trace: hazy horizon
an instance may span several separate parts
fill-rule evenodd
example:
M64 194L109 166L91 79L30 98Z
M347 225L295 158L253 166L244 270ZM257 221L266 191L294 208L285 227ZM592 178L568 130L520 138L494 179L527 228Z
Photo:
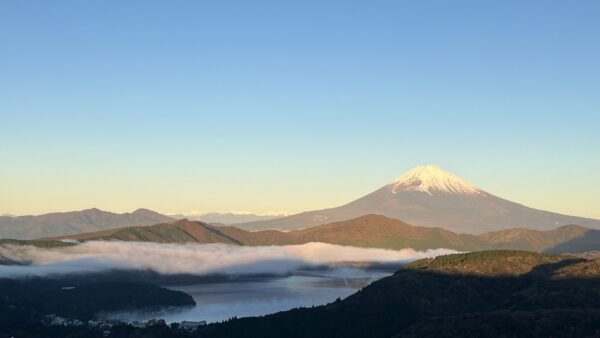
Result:
M256 212L244 210L208 210L204 211L192 210L172 212L147 208L144 206L135 207L134 209L116 210L100 208L92 204L91 206L80 209L49 210L37 213L18 214L8 213L0 213L0 216L20 216L39 215L49 213L64 212L77 211L91 209L99 209L105 211L120 213L125 213L132 212L138 209L149 209L165 215L174 216L179 216L198 217L204 215L209 215L213 213L224 214L246 215L267 216L272 216L281 217L298 213L310 210L308 209L299 210L294 212L280 211L272 211ZM361 197L360 195L350 200L346 201L336 205L322 206L314 209L325 209L342 205ZM600 218L600 213L598 217L588 215L574 214L563 212L563 214L573 216L578 216L594 218ZM535 209L532 205L528 205L519 201L514 200L515 202L524 204ZM555 210L547 209L548 211L561 212ZM504 196L497 196L500 197L510 199ZM363 194L364 195L373 191L370 191ZM394 183L391 181L385 184Z

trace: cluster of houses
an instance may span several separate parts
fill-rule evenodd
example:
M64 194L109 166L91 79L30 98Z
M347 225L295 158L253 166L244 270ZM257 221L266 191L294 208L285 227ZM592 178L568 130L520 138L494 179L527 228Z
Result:
M197 330L201 326L207 325L206 321L183 321L178 323L178 327L187 331L192 332ZM162 320L152 319L147 321L133 321L126 323L132 326L138 328L146 328L166 323Z
M77 319L65 318L57 315L52 314L45 316L44 320L42 320L43 325L56 326L84 326L85 324L84 322Z
M106 336L110 335L110 331L108 330L117 324L124 323L118 321L96 320L90 320L86 322L76 319L66 318L53 314L51 314L46 316L42 322L44 325L55 326L82 326L86 325L90 327L105 329L104 334ZM190 332L196 331L199 327L207 325L206 321L183 321L178 323L178 327ZM137 328L147 328L161 324L165 324L163 320L156 319L152 319L147 321L135 321L127 322L125 323Z
M197 330L200 326L204 326L207 325L206 321L183 321L179 323L179 327L187 331L192 332Z

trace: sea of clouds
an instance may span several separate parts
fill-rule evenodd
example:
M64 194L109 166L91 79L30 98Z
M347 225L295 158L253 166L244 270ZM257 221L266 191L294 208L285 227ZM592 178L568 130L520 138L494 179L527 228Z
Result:
M0 245L0 260L21 264L15 265L0 265L0 277L14 277L41 276L61 274L101 272L115 269L134 270L152 270L161 274L181 274L204 275L218 274L235 275L258 274L288 274L300 269L315 266L339 265L348 262L395 263L401 264L423 258L438 256L457 252L449 249L438 249L422 251L416 251L412 249L392 250L343 246L321 243L310 243L299 245L249 247L218 244L168 244L133 242L121 242L91 241L68 247L47 249L30 246Z

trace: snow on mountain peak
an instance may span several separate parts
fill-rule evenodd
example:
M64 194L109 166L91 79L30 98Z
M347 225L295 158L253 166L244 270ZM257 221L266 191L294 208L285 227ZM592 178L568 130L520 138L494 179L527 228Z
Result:
M400 177L391 184L392 193L395 193L399 190L418 191L428 193L430 196L434 192L456 193L463 194L478 194L482 191L474 185L461 179L457 176L442 169L437 166L431 165L419 166L412 169Z

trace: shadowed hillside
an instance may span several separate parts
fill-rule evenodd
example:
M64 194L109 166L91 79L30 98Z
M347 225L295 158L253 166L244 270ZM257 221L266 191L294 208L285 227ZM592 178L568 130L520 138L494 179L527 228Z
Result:
M152 309L169 306L195 306L194 298L182 292L172 290L141 282L97 281L93 277L78 276L78 277L12 279L0 278L0 325L11 320L22 320L23 314L34 317L55 314L60 316L76 318L81 320L93 318L96 313L103 311L130 310L147 308Z
M505 336L542 337L580 337L593 336L600 332L600 272L597 261L588 261L568 256L556 256L515 251L493 251L446 256L415 262L391 276L378 281L346 299L316 308L298 309L258 318L235 319L222 324L215 324L203 330L202 337L378 337L416 337L471 336L490 337Z
M600 250L600 230L587 229L585 236L581 236L573 238L567 241L557 244L548 250L548 252L556 253L565 252L571 252L575 253L582 252Z

